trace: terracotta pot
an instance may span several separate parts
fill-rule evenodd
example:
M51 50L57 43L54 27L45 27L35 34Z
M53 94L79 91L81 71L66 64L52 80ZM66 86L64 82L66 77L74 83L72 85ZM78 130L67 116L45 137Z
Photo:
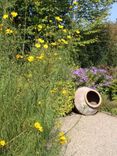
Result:
M76 110L82 114L87 115L92 115L96 113L97 112L100 105L102 101L101 95L96 90L86 87L80 87L82 88L78 88L75 94L75 104Z

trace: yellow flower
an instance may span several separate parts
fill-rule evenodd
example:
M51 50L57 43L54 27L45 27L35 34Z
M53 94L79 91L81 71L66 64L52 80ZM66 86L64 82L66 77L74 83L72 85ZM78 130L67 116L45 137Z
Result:
M64 20L58 16L56 16L55 19L60 22Z
M39 122L35 122L34 124L34 128L35 128L41 132L43 132L43 128Z
M35 57L39 60L43 60L44 58L44 54L40 54L42 55Z
M59 29L63 29L63 25L59 25L61 24L58 25Z
M6 143L5 140L0 140L0 146L3 147L7 144Z
M42 46L38 43L36 43L35 46L36 48L40 48Z
M67 30L65 29L62 30L64 31L62 32L67 33Z
M27 60L30 62L33 62L34 60L34 56L28 56Z
M69 39L73 38L69 35L66 37Z
M44 44L43 47L46 49L48 49L48 44Z
M68 41L64 40L66 39L61 39L61 42L65 43L63 44L68 44Z
M78 2L73 2L74 5L78 5Z
M20 59L24 57L23 56L19 54L17 54L16 57L16 59Z
M9 27L7 30L6 28L6 34L12 34L13 33L13 29L12 31Z
M41 38L36 39L39 41L37 42L44 43L44 40Z
M61 136L60 139L60 144L66 144L67 142L67 138L65 136Z
M3 17L3 19L7 19L8 18L8 14L4 14Z
M38 31L40 31L43 27L40 23L38 26Z
M63 95L68 95L68 91L65 89L63 89L62 92Z
M51 44L52 46L56 46L58 44L56 42L52 42Z
M13 11L11 13L12 17L15 17L19 14L17 12Z
M80 34L80 31L78 30L75 31L77 32L75 33Z
M60 144L66 144L67 142L67 138L65 136L64 132L60 132L59 134L59 138Z
M64 132L59 132L59 137L63 136L64 134Z

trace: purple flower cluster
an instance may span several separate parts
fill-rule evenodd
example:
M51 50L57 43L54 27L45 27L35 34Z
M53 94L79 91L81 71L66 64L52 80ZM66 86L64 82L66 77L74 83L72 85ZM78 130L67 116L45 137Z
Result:
M91 68L80 68L76 70L73 71L73 77L74 77L76 81L78 86L86 85L87 86L95 89L98 88L107 87L111 84L112 80L112 76L109 75L107 70L106 70L102 68L99 68L93 67Z
M88 81L87 70L86 68L80 68L77 70L73 71L73 75L75 75L79 77L79 81L82 82L87 82Z
M104 74L108 72L104 69L93 67L89 70L94 74L95 74L99 73Z

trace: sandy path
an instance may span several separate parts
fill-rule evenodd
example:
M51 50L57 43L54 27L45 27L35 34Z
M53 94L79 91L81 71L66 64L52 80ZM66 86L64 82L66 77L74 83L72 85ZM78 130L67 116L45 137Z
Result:
M96 115L90 116L83 116L75 114L66 117L62 119L62 131L67 132L67 134L69 138L69 143L63 147L63 150L61 154L59 155L64 156L62 155L67 156L117 156L117 118L115 117L113 117L103 113L97 113ZM69 129L72 128L71 130Z

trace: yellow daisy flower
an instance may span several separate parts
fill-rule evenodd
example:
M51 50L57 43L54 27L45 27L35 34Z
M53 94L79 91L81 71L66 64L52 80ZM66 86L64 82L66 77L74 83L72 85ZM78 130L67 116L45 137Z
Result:
M55 19L60 22L64 20L58 16L56 16Z
M73 38L69 35L66 37L69 39Z
M56 42L52 42L51 44L52 46L56 46L58 44Z
M4 14L3 17L3 19L7 19L8 18L8 14Z
M39 122L35 122L34 124L34 128L35 128L41 132L43 132L43 128Z
M42 38L38 38L37 41L41 43L44 43L44 40Z
M3 147L7 144L6 143L5 140L0 140L0 146Z
M9 27L7 30L6 28L6 34L12 34L13 33L13 29L12 31Z
M23 56L19 54L17 54L16 57L16 59L20 59L24 57Z
M35 46L36 48L40 48L41 46L39 43L35 43Z
M44 58L44 54L40 54L42 55L35 57L39 60L43 60Z
M33 62L34 60L34 56L28 56L27 59L29 62Z
M78 2L73 2L74 5L78 5Z
M68 44L68 41L64 40L66 39L61 39L61 42L65 44Z
M58 25L59 29L63 29L63 25L59 25L61 24Z
M65 29L62 30L64 31L62 32L67 33L67 30Z
M64 132L59 132L58 136L59 134L59 138L60 137L64 135Z
M40 23L38 26L38 31L42 30L43 27Z
M17 12L13 11L11 13L12 17L15 17L19 14Z
M77 32L75 33L80 34L80 31L78 30L75 31Z
M64 132L60 132L59 134L59 138L60 144L66 144L68 142L66 137L65 136Z
M61 136L60 139L60 144L66 144L67 142L67 138L65 136Z
M46 49L48 49L48 44L44 44L43 47Z

